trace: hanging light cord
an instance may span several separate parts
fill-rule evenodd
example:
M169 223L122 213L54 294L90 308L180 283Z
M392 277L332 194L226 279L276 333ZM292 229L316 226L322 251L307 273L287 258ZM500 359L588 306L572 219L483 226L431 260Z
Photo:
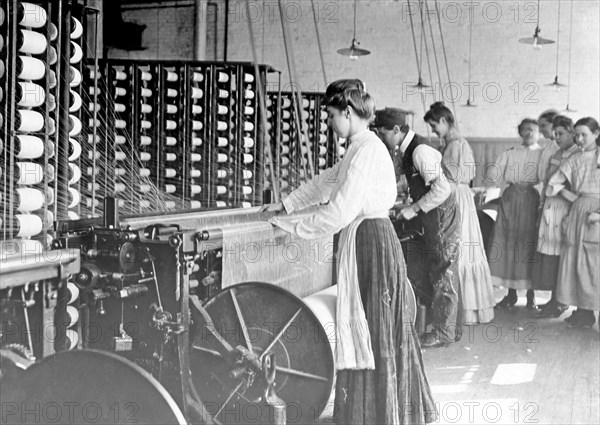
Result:
M447 55L441 23L440 15L439 10L438 0L435 0L436 17L437 17L439 28L445 64L447 76L449 83L452 81L450 77L448 61ZM450 90L451 103L455 118L455 122L458 130L458 119L455 106L454 95L452 90Z
M440 96L443 100L443 92L442 88L443 86L442 82L442 78L440 70L438 58L437 51L434 39L433 28L431 23L431 19L427 18L428 22L429 28L432 44L432 46L435 62L440 90ZM427 4L427 0L425 0L425 6L427 9L427 15L429 18L429 10Z
M537 19L536 28L539 29L540 17L540 0L538 0L537 7Z
M570 101L571 81L571 61L572 43L573 21L573 0L571 0L570 9L570 19L569 42L569 58L567 84L567 111L569 108Z
M557 80L558 77L559 59L559 55L560 35L560 26L561 6L561 2L562 1L558 0L558 4L557 33L557 39L556 60L556 70L555 74Z
M314 0L311 0L311 4L312 8L316 34L317 40L320 59L323 76L325 84L325 87L327 87L328 83L324 62L324 58L322 49L322 45L319 32L317 14L314 2Z
M411 4L410 0L407 0L407 4L409 8L409 12L410 24L412 35L413 42L415 54L416 63L418 70L419 80L421 77L421 67L419 55L416 42L416 37L412 15L410 11Z
M420 3L421 17L421 29L422 41L424 44L426 56L429 75L429 80L433 85L433 75L431 71L431 65L429 57L429 49L428 44L426 39L425 24L425 19L423 13L423 1L425 0L420 0L419 3ZM423 98L423 102L424 104L424 100Z
M356 29L357 11L356 13L357 7L357 0L355 0L354 3L354 19L353 36L354 41L356 38Z
M469 54L468 65L468 79L469 85L471 82L471 71L472 49L472 33L473 21L474 20L470 19L469 30L469 51L468 56ZM471 0L471 12L473 9L473 0ZM469 90L468 98L470 101L470 88Z

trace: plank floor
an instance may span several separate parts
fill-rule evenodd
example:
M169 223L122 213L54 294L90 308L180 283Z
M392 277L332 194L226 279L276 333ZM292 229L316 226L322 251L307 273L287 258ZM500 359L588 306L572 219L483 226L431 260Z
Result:
M495 320L489 324L465 327L461 341L445 348L434 348L422 350L429 381L438 406L439 424L600 424L600 336L597 323L590 329L568 329L563 319L569 315L570 311L555 319L538 319L525 308L525 292L520 290L519 302L513 311L496 310ZM540 304L547 302L548 292L539 292L537 299ZM504 296L504 292L496 294L498 301Z

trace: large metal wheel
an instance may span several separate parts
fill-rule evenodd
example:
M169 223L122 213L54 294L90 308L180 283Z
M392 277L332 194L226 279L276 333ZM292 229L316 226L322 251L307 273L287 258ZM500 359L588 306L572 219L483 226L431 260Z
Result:
M146 371L130 361L113 353L93 350L61 352L45 358L41 362L30 367L19 375L19 379L11 385L2 385L3 422L8 424L39 423L81 424L85 423L110 424L138 423L143 424L185 424L186 421L179 407L163 386Z
M301 299L283 289L273 285L251 281L227 288L206 302L204 306L217 330L238 355L238 363L234 364L222 354L223 343L204 327L198 325L192 346L191 369L193 381L208 412L221 423L271 423L273 418L265 417L269 409L261 409L261 398L269 385L260 366L265 356L273 353L277 369L273 387L277 396L285 402L287 410L287 422L298 424L314 423L325 408L333 387L335 373L333 353L325 330L315 315ZM242 357L255 359L243 362Z

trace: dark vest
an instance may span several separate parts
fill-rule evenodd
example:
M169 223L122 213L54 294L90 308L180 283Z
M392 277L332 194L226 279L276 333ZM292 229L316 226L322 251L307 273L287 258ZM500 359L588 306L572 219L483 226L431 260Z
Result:
M409 188L409 194L413 201L416 202L429 192L430 186L425 184L425 182L414 165L413 158L413 153L416 147L422 144L426 144L425 139L420 136L415 134L412 140L403 155L402 160L403 172L406 177Z

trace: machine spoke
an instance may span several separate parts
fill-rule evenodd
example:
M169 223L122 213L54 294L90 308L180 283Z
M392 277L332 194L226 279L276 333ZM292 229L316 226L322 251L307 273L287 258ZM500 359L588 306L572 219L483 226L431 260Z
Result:
M249 351L252 351L252 346L248 332L248 330L239 305L237 298L235 294L234 289L231 289L230 292L231 296L241 328L246 345Z
M298 309L294 315L290 318L282 328L275 338L273 340L260 356L261 362L263 358L266 354L267 354L280 339L283 335L287 329L300 313L303 309Z
M276 369L278 373L282 373L286 374L293 375L309 379L317 380L325 382L329 382L329 378L301 371L295 369L282 367L280 366L276 366Z

